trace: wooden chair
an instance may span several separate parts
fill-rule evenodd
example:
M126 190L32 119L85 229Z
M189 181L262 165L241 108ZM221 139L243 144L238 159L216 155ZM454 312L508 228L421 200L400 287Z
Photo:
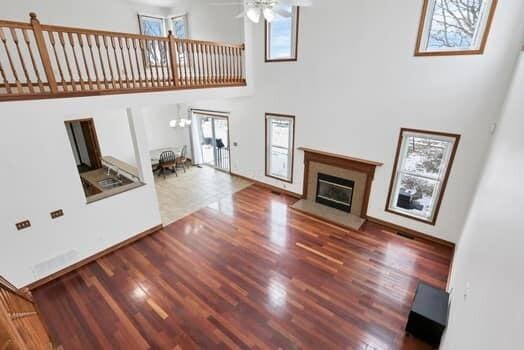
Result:
M158 171L158 176L163 175L165 179L165 173L163 173L167 170L171 170L171 172L175 173L176 176L178 176L176 169L177 158L174 152L172 151L165 151L161 153L158 166L156 170Z
M177 158L176 165L177 167L181 166L183 169L185 173L186 171L187 153L187 145L184 145L181 151L181 155L178 157Z

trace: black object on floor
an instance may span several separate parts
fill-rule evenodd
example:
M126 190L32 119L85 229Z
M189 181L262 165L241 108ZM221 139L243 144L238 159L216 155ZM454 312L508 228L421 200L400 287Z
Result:
M432 345L437 346L439 345L444 331L447 325L449 302L449 294L444 290L436 288L424 283L420 282L417 289L406 327L406 332Z

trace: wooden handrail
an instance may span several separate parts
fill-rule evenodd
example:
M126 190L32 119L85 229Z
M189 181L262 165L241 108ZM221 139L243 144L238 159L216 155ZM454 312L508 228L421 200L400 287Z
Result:
M39 316L38 311L31 297L18 289L4 278L0 275L0 341L2 346L8 345L15 349L53 349L53 345L47 329Z
M34 303L33 299L32 298L29 294L24 293L18 289L6 279L2 276L0 274L0 288L4 288L17 295L21 298L29 302Z
M40 24L36 14L30 13L30 23L0 20L0 101L27 99L52 98L129 93L201 88L242 86L246 84L244 68L244 45L175 38L172 33L165 37Z

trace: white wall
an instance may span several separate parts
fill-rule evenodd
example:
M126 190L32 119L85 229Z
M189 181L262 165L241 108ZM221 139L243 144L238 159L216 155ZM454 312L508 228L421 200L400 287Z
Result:
M492 123L497 120L514 62L522 38L513 31L523 19L521 1L501 1L498 5L485 54L475 56L413 57L422 4L422 0L404 0L401 7L397 0L358 0L346 1L325 0L314 2L314 7L301 9L300 21L298 63L264 63L263 23L253 28L253 49L256 95L252 98L223 102L201 102L195 107L231 110L231 139L240 145L232 150L233 171L296 192L302 192L303 154L297 150L295 157L294 184L287 184L264 177L264 112L270 112L296 115L296 147L303 146L383 162L384 166L377 170L369 205L369 215L454 242L458 240L492 138L490 131ZM436 225L433 226L384 212L400 127L414 128L459 133L462 137Z
M180 128L181 127L173 128L169 127L169 120L178 119L177 114L177 105L162 105L160 106L150 106L142 108L142 113L144 117L144 124L150 150L171 147L180 148L187 144L188 150L188 156L191 152L190 127ZM180 104L180 113L181 117L187 118L187 105L183 104Z
M487 350L496 349L517 349L522 342L522 331L524 327L524 300L521 293L524 288L524 271L523 256L524 238L523 229L524 187L522 183L524 171L524 139L522 135L524 128L524 55L522 55L519 66L495 139L482 180L479 186L461 239L455 256L452 286L452 303L449 323L442 349L458 350L463 349Z
M33 274L32 269L36 265L61 255L75 252L58 265L53 265L49 273L53 272L156 225L161 223L152 177L145 164L145 181L148 185L87 205L65 126L63 121L89 115L96 115L99 107L87 101L68 100L64 101L29 102L16 104L4 103L0 106L0 114L16 116L3 123L0 133L0 157L2 164L0 175L1 208L0 221L1 238L0 273L19 287L42 277ZM16 232L15 223L24 219L31 220L32 228ZM59 208L64 210L65 217L52 221L48 213ZM138 151L147 153L147 146L142 139ZM138 119L138 133L143 129Z
M124 108L119 109L105 110L96 112L91 116L93 117L100 146L101 151L103 156L112 156L129 164L135 166L137 165L131 135L127 114Z
M212 4L223 3L230 3L233 1L227 0L179 0L176 6L168 10L168 15L176 15L186 13L188 17L189 37L196 40L207 40L232 43L240 43L244 42L244 21L241 19L236 19L235 16L244 10L242 5L234 6L215 6Z

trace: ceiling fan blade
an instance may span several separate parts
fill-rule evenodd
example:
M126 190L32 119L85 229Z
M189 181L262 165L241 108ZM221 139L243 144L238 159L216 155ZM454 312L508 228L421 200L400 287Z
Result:
M292 16L292 13L286 10L281 8L275 7L273 10L277 15L281 17L288 18Z
M308 7L313 5L313 1L311 0L280 0L280 4L295 6Z

